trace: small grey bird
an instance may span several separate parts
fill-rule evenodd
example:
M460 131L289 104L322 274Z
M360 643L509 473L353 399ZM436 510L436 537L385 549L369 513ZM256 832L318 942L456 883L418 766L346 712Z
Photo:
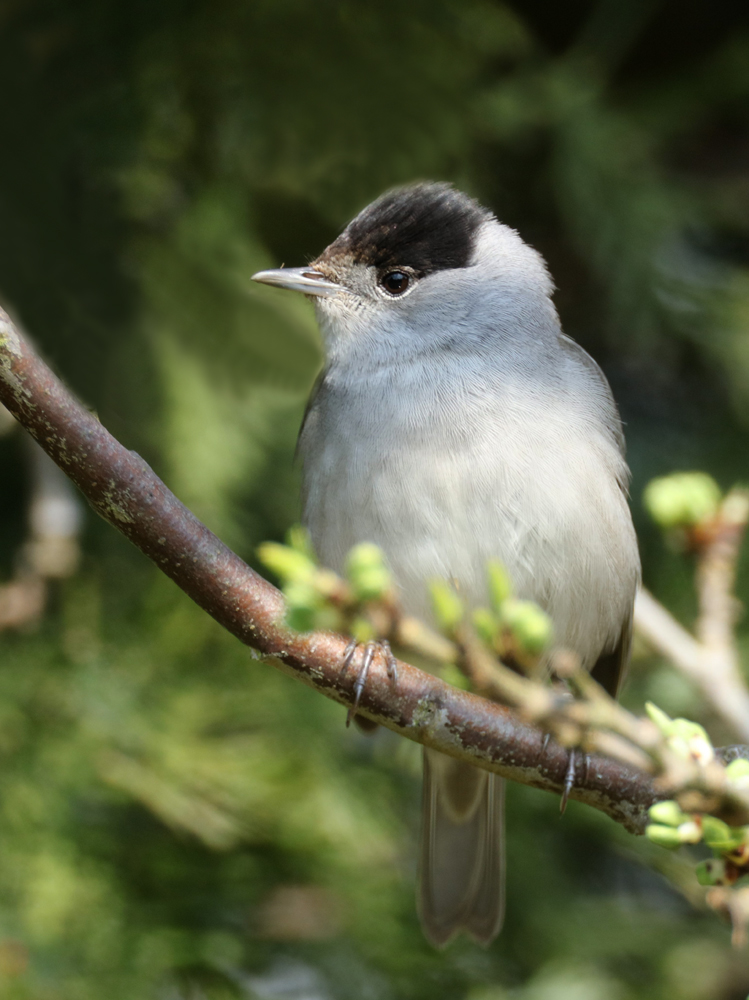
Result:
M406 613L431 619L427 583L436 578L457 581L463 600L473 606L487 603L486 564L493 558L506 566L518 596L537 602L552 618L556 647L572 650L611 693L616 694L628 658L634 598L640 571L637 543L626 497L628 478L621 422L607 381L592 357L563 333L552 299L553 285L542 257L474 200L445 184L424 183L389 192L364 209L310 267L259 272L256 281L299 291L312 298L324 341L326 362L311 397L298 444L303 463L303 517L322 563L340 572L350 547L367 540L384 550ZM424 756L423 824L420 863L419 914L428 940L442 946L461 930L487 945L501 929L504 907L503 782L494 776L426 749Z

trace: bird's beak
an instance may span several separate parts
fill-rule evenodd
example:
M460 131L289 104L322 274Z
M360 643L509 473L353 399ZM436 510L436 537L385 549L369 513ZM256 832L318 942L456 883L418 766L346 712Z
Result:
M297 291L314 296L331 296L340 290L340 285L330 280L320 272L312 268L280 268L282 269L260 271L252 276L252 280L265 284Z

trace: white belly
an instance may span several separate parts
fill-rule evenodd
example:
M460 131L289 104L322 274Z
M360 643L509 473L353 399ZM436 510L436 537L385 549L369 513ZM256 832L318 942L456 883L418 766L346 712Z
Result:
M342 421L322 410L305 429L300 442L305 468L304 518L322 563L341 571L348 550L359 541L371 541L383 548L399 590L402 609L427 620L431 618L427 584L436 577L458 581L464 599L472 606L487 602L486 562L498 558L510 573L518 596L536 601L552 616L557 645L576 650L588 667L617 641L632 606L639 570L637 547L628 507L616 475L622 475L623 461L612 441L575 417L548 407L534 415L509 406L481 405L439 427L412 417L408 426L371 407L364 418Z

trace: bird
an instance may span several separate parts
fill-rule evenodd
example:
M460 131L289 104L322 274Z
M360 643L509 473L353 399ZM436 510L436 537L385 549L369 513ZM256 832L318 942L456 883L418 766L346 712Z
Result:
M310 397L297 444L302 464L302 517L322 564L341 573L349 550L361 541L377 544L385 555L403 612L432 622L429 581L453 580L468 608L487 604L486 563L496 559L506 568L518 597L536 602L550 617L554 631L553 648L569 650L616 697L629 658L634 600L640 576L638 547L628 502L629 475L621 420L608 381L594 359L562 330L553 299L554 286L543 257L476 200L445 182L420 182L389 190L363 209L309 266L261 271L252 277L258 282L303 293L313 303L324 346L324 364ZM499 777L425 748L417 906L423 931L432 945L443 947L462 931L485 947L499 934L504 916L504 782Z

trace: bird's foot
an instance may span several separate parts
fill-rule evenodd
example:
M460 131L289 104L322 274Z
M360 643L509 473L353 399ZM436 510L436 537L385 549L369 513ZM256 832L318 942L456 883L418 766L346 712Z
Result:
M566 809L569 796L575 785L576 778L577 762L582 755L583 769L583 780L587 782L589 763L589 755L573 748L569 750L568 761L560 804L560 813L563 815Z
M586 782L588 778L589 762L589 755L581 752L575 748L571 748L569 753L567 765L560 803L560 812L563 816L565 812L570 794L575 785L578 759L582 756L583 766L583 781ZM542 745L541 757L545 756L552 734L548 732L544 734Z
M362 645L362 657L354 687L354 700L348 711L346 721L346 727L349 727L352 720L356 714L360 699L365 686L370 667L374 659L375 654L379 651L384 659L388 675L392 683L397 682L397 663L387 640L376 641L370 641ZM349 643L344 653L342 669L347 670L352 663L359 645L353 638Z

